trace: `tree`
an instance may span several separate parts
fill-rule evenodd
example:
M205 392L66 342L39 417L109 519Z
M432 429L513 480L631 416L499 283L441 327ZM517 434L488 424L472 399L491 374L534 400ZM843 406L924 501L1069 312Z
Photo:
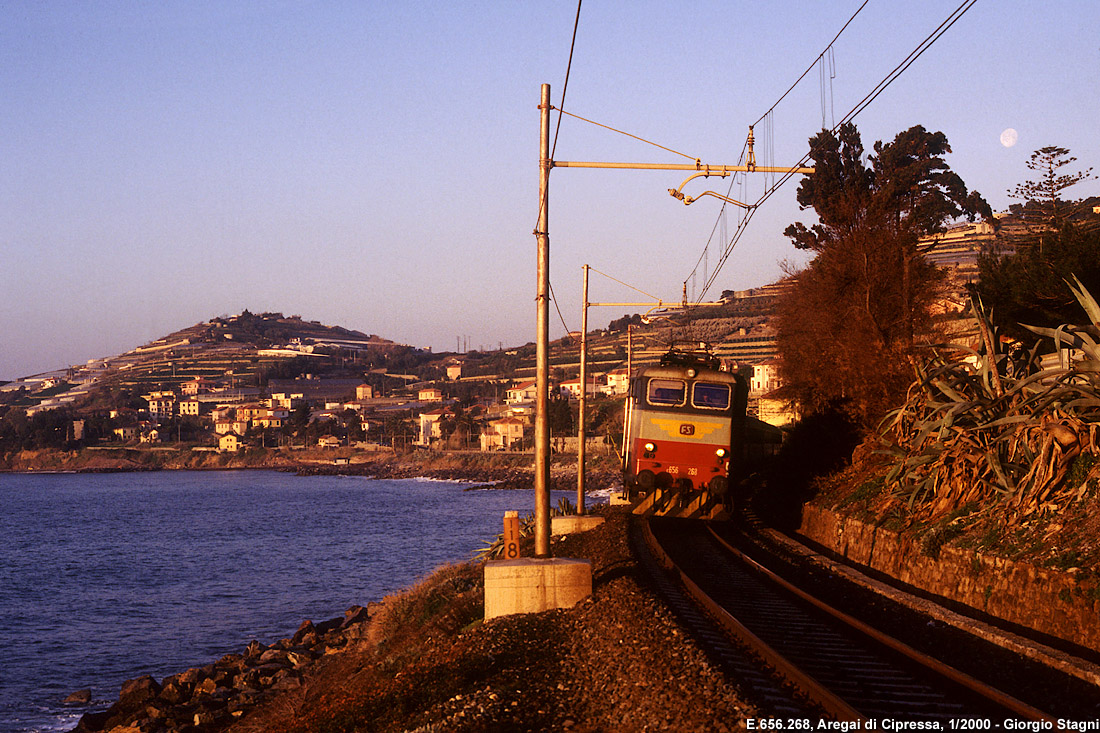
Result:
M365 439L365 430L364 432L361 416L355 410L345 409L341 414L341 419L346 429L346 435L349 441L361 441Z
M0 449L7 451L16 451L26 447L30 447L29 438L31 430L30 421L23 407L9 407L0 418Z
M548 403L548 422L551 435L558 436L572 435L576 433L576 424L572 407L569 400L559 394L552 394Z
M1047 146L1034 151L1026 164L1029 169L1039 174L1038 180L1027 180L1008 191L1008 196L1025 202L1019 211L1026 223L1046 229L1057 230L1067 221L1076 207L1061 200L1060 193L1082 181L1096 177L1091 174L1092 168L1072 173L1060 172L1062 168L1076 161L1068 149L1055 146Z
M285 425L288 432L295 432L303 429L307 427L310 421L310 415L311 411L308 403L303 401L291 410Z
M835 133L824 130L809 140L815 171L803 179L796 194L802 209L813 207L820 221L809 228L799 221L785 229L796 247L816 252L815 259L795 279L795 285L780 302L777 339L786 394L812 413L843 403L860 425L871 427L886 410L900 400L911 377L910 365L918 336L931 330L931 308L943 277L917 247L920 236L944 230L945 223L960 217L990 216L990 208L977 192L968 192L963 180L947 166L943 156L951 151L945 135L916 126L900 133L889 143L875 142L873 155L866 155L856 126L846 122Z
M1078 321L1081 315L1077 302L1067 282L1073 276L1077 276L1090 292L1100 292L1100 230L1066 226L1057 232L1048 232L1043 236L1044 246L1017 246L1015 253L1007 255L987 255L979 258L979 280L974 289L993 320L1008 335L1026 342L1034 342L1039 339L1020 324L1053 328L1061 325Z
M1026 342L1034 342L1038 338L1020 324L1053 327L1077 321L1081 314L1077 301L1067 283L1075 275L1090 292L1100 292L1100 220L1091 212L1088 201L1062 200L1065 189L1091 177L1092 168L1074 173L1060 173L1059 169L1075 161L1067 149L1051 146L1034 151L1027 164L1029 169L1040 173L1040 180L1027 180L1008 192L1011 197L1024 199L1024 205L1014 205L1011 210L1026 224L1022 233L1009 236L1010 254L987 253L979 259L979 280L974 289L995 323L1009 335Z

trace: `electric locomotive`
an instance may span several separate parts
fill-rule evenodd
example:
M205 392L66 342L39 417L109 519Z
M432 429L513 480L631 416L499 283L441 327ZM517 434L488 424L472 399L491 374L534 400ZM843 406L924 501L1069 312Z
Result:
M627 401L623 465L625 490L637 514L716 519L727 518L732 507L731 482L738 475L744 454L748 387L743 377L721 369L718 358L704 352L686 352L673 349L655 366L643 368L632 380Z

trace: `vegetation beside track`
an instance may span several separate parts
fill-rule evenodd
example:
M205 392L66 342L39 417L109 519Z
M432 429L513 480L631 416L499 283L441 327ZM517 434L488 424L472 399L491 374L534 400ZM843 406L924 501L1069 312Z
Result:
M975 311L983 342L975 350L941 350L919 371L905 404L888 415L880 433L863 442L849 467L815 483L816 501L834 510L914 535L932 558L947 544L1090 577L1100 561L1100 362L1100 306L1078 281L1073 288L1090 325L1031 329L1065 353L1069 363L1042 365L1038 344L1027 353L1005 349L997 330L977 307Z

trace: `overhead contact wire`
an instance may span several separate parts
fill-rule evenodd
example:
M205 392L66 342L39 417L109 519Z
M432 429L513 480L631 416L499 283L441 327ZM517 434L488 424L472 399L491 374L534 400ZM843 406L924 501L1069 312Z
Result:
M566 71L562 89L562 96L560 104L563 107L571 71L571 67L579 23L579 19L583 0L578 0ZM559 304L554 293L548 272L547 281L550 292L550 297L558 314L566 333L570 331L561 312ZM554 159L560 129L562 114L559 106L559 115L555 128L550 157L550 161ZM540 200L540 207L538 219L542 217L544 202Z
M820 59L824 56L864 8L870 0L865 0L824 49L795 81L763 115L752 124L753 128L777 107L783 100L806 76L819 63Z
M562 114L571 68L579 23L579 19L581 10L582 0L578 0L577 8L570 48L569 56L567 62L567 68L563 84L561 101L558 109L559 114L555 129L550 158L553 160L556 152L556 146L560 129Z
M971 8L978 0L965 0L900 63L842 118L841 122L835 125L830 132L835 132L844 124L852 120L869 105L891 84L903 73ZM758 207L774 194L786 182L796 174L793 169L783 175L775 185L766 191L748 211L745 219L726 248L717 267L705 286L700 298L704 297L732 250L743 234L745 227ZM801 167L811 158L808 151L793 168Z
M821 63L826 54L831 52L832 47L849 26L866 6L870 0L864 0L824 49L807 67L802 73L763 115L755 121L751 127L756 127L760 122L770 118L776 108L813 69ZM714 226L701 255L694 268L685 280L689 280L697 273L699 265L709 248L719 221L725 212L727 204L723 203ZM710 283L721 268L720 263L706 280L707 284L698 296L700 300L704 297ZM737 179L734 175L731 179L726 195L728 198ZM739 165L743 162L747 144L747 140L737 164ZM745 224L752 214L751 206L742 221ZM773 173L772 188L773 190L782 184L775 182ZM718 261L723 264L728 257L727 253ZM742 230L740 224L737 231ZM770 135L770 130L765 132Z

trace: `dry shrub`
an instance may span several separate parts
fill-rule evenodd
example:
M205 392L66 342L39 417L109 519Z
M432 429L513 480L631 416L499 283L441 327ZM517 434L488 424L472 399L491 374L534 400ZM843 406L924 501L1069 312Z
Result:
M1064 326L1058 329L1031 329L1053 340L1056 348L1074 348L1078 358L1067 368L1040 368L1037 344L1027 359L1009 369L1009 356L999 351L999 338L983 312L973 308L984 345L964 359L939 355L922 369L905 405L889 415L883 430L884 450L894 462L885 479L895 498L923 519L936 519L973 502L1001 504L1009 524L1036 512L1059 511L1084 499L1097 484L1100 441L1100 307L1079 284L1074 291L1090 319L1088 327Z
M410 588L397 594L385 597L381 608L371 620L367 639L383 654L392 653L401 641L423 631L452 634L480 618L483 606L483 586L482 567L474 562L443 565Z

